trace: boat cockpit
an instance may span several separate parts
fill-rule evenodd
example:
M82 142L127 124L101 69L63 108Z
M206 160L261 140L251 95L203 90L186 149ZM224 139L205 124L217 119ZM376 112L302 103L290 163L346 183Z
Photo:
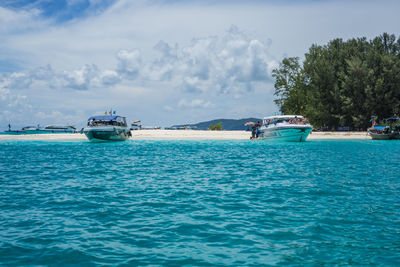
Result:
M279 116L275 116L265 117L263 120L263 125L266 127L271 126L275 126L278 124L286 124L303 125L308 124L307 120L302 116L294 116L286 115L283 115Z
M89 118L88 121L87 126L112 126L118 126L127 127L126 119L125 117L117 116L108 116L104 115L106 116L94 116Z

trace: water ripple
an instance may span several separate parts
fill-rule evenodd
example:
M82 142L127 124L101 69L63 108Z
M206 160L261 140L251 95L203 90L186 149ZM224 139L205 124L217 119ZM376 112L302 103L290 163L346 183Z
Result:
M400 209L399 142L345 141L313 141L297 144L238 141L132 141L117 143L1 141L0 146L0 262L5 265L70 265L197 265L201 266L252 265L400 265Z

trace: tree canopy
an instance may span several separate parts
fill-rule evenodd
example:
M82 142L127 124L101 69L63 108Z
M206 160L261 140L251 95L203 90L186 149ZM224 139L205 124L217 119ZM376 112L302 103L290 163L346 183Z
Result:
M209 129L214 130L222 130L222 122L219 122L215 124L210 124L209 127Z
M347 126L364 129L368 127L371 114L381 119L389 117L400 112L400 38L396 40L396 36L385 33L371 40L364 38L351 39L346 41L339 39L334 39L326 45L312 45L306 54L304 61L300 64L300 59L296 57L284 58L277 69L273 70L273 76L275 80L275 102L283 114L298 114L306 116L315 127L326 126L335 129L341 126Z

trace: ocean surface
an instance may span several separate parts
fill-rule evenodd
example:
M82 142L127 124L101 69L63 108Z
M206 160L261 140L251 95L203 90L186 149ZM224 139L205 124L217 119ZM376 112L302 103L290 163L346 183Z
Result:
M139 265L206 266L354 265L361 266L371 265L400 266L400 141L310 141L303 143L274 143L259 141L131 141L111 143L22 141L0 141L0 265L36 265L135 266Z

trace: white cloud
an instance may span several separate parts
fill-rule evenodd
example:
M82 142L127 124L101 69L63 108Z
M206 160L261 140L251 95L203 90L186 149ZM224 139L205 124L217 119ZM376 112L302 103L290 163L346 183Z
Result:
M32 79L39 80L46 80L48 81L53 79L55 75L55 73L51 66L49 64L43 67L39 67L35 69L30 71L30 75Z
M43 26L43 21L39 20L40 11L34 8L29 11L24 10L20 11L17 11L1 7L0 8L0 32L4 34L14 33L16 32L25 31L30 29L34 29L38 27Z
M202 99L195 99L191 100L181 99L178 104L178 107L183 108L211 108L215 106L214 104L208 101L206 101Z
M163 41L159 41L154 47L161 55L155 59L143 59L140 50L136 48L129 50L120 50L116 56L117 64L114 70L100 70L96 64L86 64L78 69L69 71L65 70L59 73L55 72L51 66L40 67L25 73L13 73L8 76L8 88L29 88L33 80L46 81L51 88L70 88L78 90L88 90L92 88L103 86L112 86L124 80L140 83L145 83L149 81L157 81L162 83L168 81L174 81L175 87L190 93L233 94L237 95L252 90L255 82L264 82L270 80L272 67L276 64L274 58L269 55L267 44L259 40L249 38L235 26L231 27L223 36L214 36L194 39L180 50L178 45L172 46Z
M53 111L45 112L39 111L34 114L35 118L36 118L40 121L50 121L54 123L64 125L66 124L75 125L73 122L77 120L76 116L70 114L66 114L60 111L56 110L51 110Z
M173 111L174 110L173 107L169 106L170 105L165 105L164 108L164 110L169 111Z
M28 114L32 112L32 107L28 101L27 96L19 93L15 93L9 89L4 87L0 86L0 106L2 107L0 111L0 121L8 121L12 120L21 122L25 118L24 114Z
M273 57L268 53L268 45L261 41L247 37L245 33L239 31L236 26L232 26L223 36L216 36L194 39L191 44L183 48L181 53L177 60L179 63L175 66L180 66L176 71L180 77L182 88L189 92L213 92L227 94L253 90L254 82L265 82L271 79L271 72L274 66L277 64Z
M154 51L159 52L160 56L151 62L145 69L145 73L147 73L148 79L153 80L160 80L169 81L172 77L178 66L176 65L178 61L178 45L172 46L165 42L161 40L153 47Z
M118 63L117 72L129 79L135 79L139 76L142 66L142 62L140 50L136 49L135 49L131 51L124 50L120 50L117 55Z
M20 89L29 88L32 82L32 78L30 74L29 73L17 72L13 73L3 79L2 84L5 88Z
M78 90L85 90L89 89L93 80L99 77L99 73L100 73L96 65L86 65L81 68L82 69L71 71L64 71L62 77L62 78L64 82L64 86L67 87Z
M100 75L100 84L106 86L111 86L116 84L120 82L121 81L121 77L120 76L116 71L112 70L104 70L106 71L102 71Z

